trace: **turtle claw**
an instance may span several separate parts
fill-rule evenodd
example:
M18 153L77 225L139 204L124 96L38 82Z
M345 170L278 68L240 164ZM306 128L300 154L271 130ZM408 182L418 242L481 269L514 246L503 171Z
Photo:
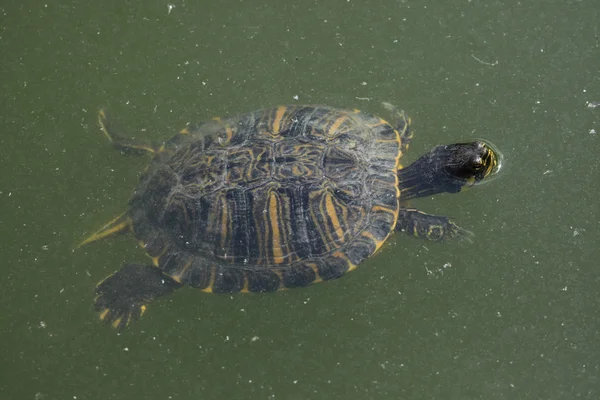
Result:
M458 239L459 241L471 244L473 243L474 233L457 225L451 220L449 220L447 225L445 234L442 240L453 239Z
M109 300L105 295L101 294L95 298L95 308L99 313L99 317L104 324L110 325L118 331L121 331L128 326L131 322L136 321L142 316L146 309L146 305L133 303L125 304L126 303L116 304L113 300L113 304L109 306Z

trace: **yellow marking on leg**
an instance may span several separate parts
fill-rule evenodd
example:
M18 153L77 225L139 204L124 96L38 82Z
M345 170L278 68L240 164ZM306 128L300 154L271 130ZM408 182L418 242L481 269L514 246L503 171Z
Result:
M144 315L143 314L146 312L147 308L146 305L142 305L140 308L141 311L140 316L140 317Z
M273 119L272 132L275 134L279 134L279 133L281 129L281 123L283 119L283 117L287 109L287 107L283 106L281 106L277 108L276 114L274 120Z
M105 126L106 114L104 110L105 109L100 109L98 115L98 121L100 126L103 133L112 144L113 140Z
M107 308L106 308L101 312L100 312L99 316L100 320L104 320L105 319L107 315L110 310Z
M120 222L116 224L115 223L121 219L125 213L123 213L117 217L112 220L95 233L80 243L77 247L81 247L90 243L127 230L131 230L131 219L128 217L124 219Z
M118 326L122 318L119 318L114 321L112 323L113 328L115 328L115 330Z
M113 138L106 127L106 123L105 123L107 119L105 111L102 109L100 109L98 115L98 121L102 131L109 141L111 143L115 142ZM129 148L147 151L151 153L155 153L155 149L151 147L141 144L135 144L121 143L120 146L124 147Z

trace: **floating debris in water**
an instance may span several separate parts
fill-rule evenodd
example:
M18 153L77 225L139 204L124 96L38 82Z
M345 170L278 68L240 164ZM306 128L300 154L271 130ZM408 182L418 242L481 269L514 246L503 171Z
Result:
M590 108L595 108L599 106L600 106L600 102L596 101L592 101L594 102L587 102L587 107Z

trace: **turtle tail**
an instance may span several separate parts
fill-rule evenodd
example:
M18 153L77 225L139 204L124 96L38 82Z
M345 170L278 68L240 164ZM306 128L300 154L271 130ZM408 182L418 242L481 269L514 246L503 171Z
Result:
M81 247L88 244L104 238L122 233L132 232L132 221L127 211L109 222L96 232L81 242L77 247Z

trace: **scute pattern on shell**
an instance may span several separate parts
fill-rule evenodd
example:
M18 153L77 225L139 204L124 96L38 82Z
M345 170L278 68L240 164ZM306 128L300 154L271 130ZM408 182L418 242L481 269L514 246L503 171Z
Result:
M145 172L130 202L130 212L136 237L145 247L157 266L176 279L207 291L224 292L249 291L270 291L286 287L303 286L317 281L335 278L354 268L378 249L394 228L398 214L398 181L396 173L401 154L400 133L384 120L364 112L313 106L280 106L226 119L215 119L207 123L189 126L167 143Z

